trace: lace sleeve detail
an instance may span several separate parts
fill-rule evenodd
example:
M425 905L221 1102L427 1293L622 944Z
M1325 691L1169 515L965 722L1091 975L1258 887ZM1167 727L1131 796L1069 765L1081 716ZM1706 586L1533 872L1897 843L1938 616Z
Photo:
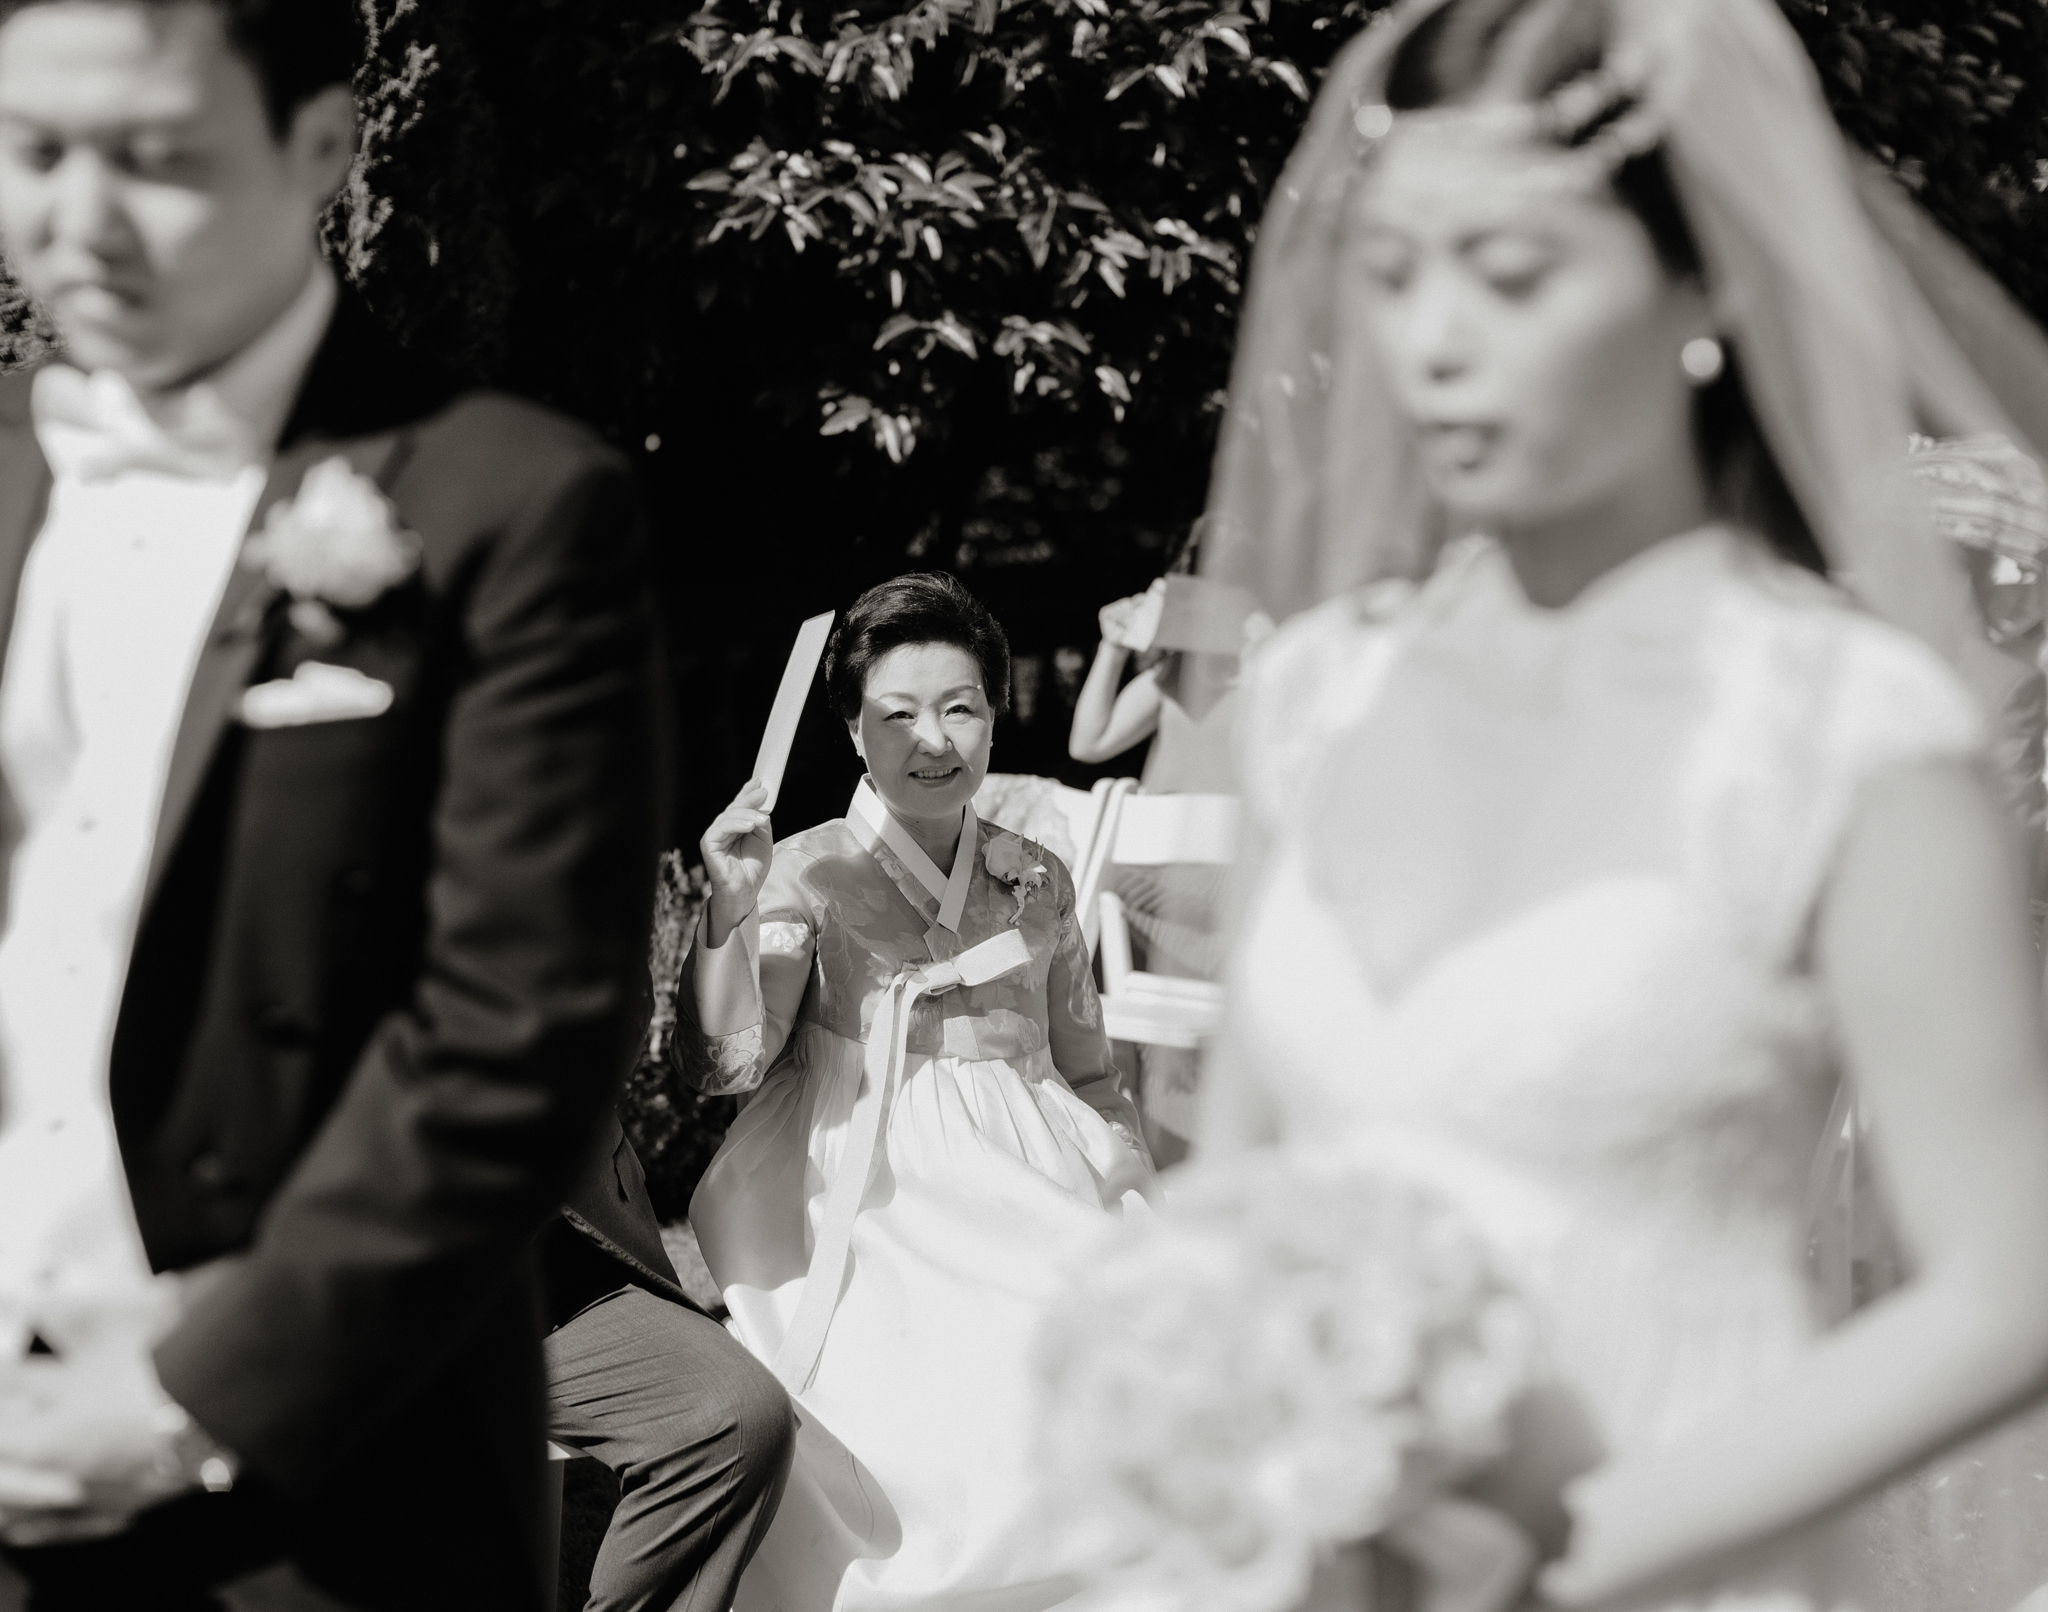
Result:
M1902 632L1875 621L1857 620L1845 638L1826 738L1838 764L1840 776L1851 793L1869 779L1890 770L1932 761L1976 761L1989 756L1990 732L1984 712L1961 678L1930 648Z
M678 997L678 1028L670 1044L675 1069L689 1085L707 1096L734 1096L758 1088L781 1053L794 1026L810 972L817 921L808 906L800 854L779 848L759 905L714 954L702 951L702 932L686 957ZM750 1024L728 1002L721 1023L742 1026L719 1034L707 1033L700 1021L696 999L697 969L707 956L716 959L726 984L712 991L733 989L733 969L743 966Z
M1990 767L1992 738L1988 717L1963 681L1929 645L1885 623L1844 608L1796 657L1777 660L1777 674L1811 672L1810 698L1791 686L1760 687L1753 697L1776 709L1776 719L1748 734L1753 782L1774 779L1770 789L1745 789L1751 844L1776 841L1777 855L1744 857L1754 877L1731 879L1731 888L1747 888L1772 946L1800 951L1862 794L1874 780L1903 769L1938 763Z
M1235 758L1247 806L1265 829L1274 832L1293 807L1304 772L1334 732L1363 711L1376 694L1399 641L1393 626L1417 591L1409 584L1391 581L1333 600L1295 618L1247 657L1241 687Z

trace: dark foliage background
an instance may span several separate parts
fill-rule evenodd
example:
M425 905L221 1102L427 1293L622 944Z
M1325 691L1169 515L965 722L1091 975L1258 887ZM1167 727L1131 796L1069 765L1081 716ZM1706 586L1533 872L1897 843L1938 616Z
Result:
M1001 737L998 766L1047 773L1065 767L1060 647L1070 679L1093 644L1095 606L1150 579L1200 509L1244 270L1261 209L1328 59L1384 2L1377 0L607 0L365 0L379 30L378 62L364 84L378 135L344 217L355 273L395 323L476 370L595 421L645 467L676 635L686 762L678 836L685 844L743 776L793 623L910 564L955 568L1000 611L1021 659L1018 718ZM1813 52L1843 122L2039 313L2048 302L2048 10L2036 0L1781 1ZM792 829L841 808L852 758L820 713L802 739L782 817Z
M999 611L1019 653L1018 710L999 735L998 767L1078 776L1063 760L1067 709L1104 600L1144 585L1200 510L1241 283L1261 208L1330 56L1385 0L603 0L362 0L374 44L362 81L366 148L329 231L337 259L400 333L468 370L591 419L643 467L673 634L683 768L676 839L685 845L743 778L795 622L913 564L954 568ZM1779 0L1812 52L1848 134L1890 166L2038 316L2048 313L2048 7L2037 0ZM659 1189L674 1206L702 1163L703 1115L651 1065L628 1103ZM779 826L785 832L840 810L855 768L821 711L802 732ZM33 313L0 284L0 363L39 347Z

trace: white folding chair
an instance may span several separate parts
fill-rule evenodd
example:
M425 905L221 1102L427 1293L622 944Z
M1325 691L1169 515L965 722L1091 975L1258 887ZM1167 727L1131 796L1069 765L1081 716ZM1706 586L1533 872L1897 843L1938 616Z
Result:
M543 1517L543 1547L546 1566L543 1601L546 1612L556 1612L564 1499L564 1474L567 1463L585 1457L580 1453L549 1440L547 1468L547 1496Z
M1102 817L1105 790L1101 784L1092 792L1079 790L1040 776L990 773L973 800L979 818L1035 840L1065 861L1078 882Z
M1095 837L1099 831L1103 816L1105 791L1083 791L1063 785L1056 785L1055 800L1065 818L1074 857L1068 866L1071 874L1075 865L1091 854Z
M1091 793L1097 816L1088 851L1073 870L1077 888L1077 908L1084 940L1091 954L1096 952L1101 925L1099 896L1110 858L1111 845L1124 801L1135 791L1137 784L1131 777L1099 780Z
M1238 800L1228 795L1175 794L1151 796L1135 793L1129 780L1119 780L1089 862L1083 913L1095 918L1099 936L1088 934L1102 965L1104 1026L1110 1039L1192 1050L1202 1045L1222 1021L1223 993L1219 984L1143 972L1133 968L1128 919L1120 897L1100 888L1108 868L1115 865L1226 864L1232 860L1237 835Z

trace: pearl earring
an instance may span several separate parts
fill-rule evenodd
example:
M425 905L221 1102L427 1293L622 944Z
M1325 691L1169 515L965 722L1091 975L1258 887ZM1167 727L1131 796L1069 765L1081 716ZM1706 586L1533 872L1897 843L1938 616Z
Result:
M1709 335L1688 341L1681 350L1680 359L1681 365L1692 384L1697 387L1709 386L1722 375L1726 366L1726 352L1720 340Z

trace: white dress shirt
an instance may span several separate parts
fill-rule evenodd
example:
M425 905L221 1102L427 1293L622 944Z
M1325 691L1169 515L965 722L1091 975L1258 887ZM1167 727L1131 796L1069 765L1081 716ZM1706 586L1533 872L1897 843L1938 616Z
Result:
M0 1293L0 1363L19 1357L36 1334L64 1351L115 1328L154 1327L168 1300L151 1274L128 1192L109 1099L109 1061L170 759L194 668L267 479L276 440L336 305L335 281L322 265L280 320L225 367L181 395L140 404L116 376L38 375L35 426L55 477L48 514L26 561L0 692L0 775L6 795L0 829ZM121 468L105 473L107 441L149 429L152 417L175 435L196 420L212 462L203 469ZM77 421L76 398L91 395L107 423L97 436Z

